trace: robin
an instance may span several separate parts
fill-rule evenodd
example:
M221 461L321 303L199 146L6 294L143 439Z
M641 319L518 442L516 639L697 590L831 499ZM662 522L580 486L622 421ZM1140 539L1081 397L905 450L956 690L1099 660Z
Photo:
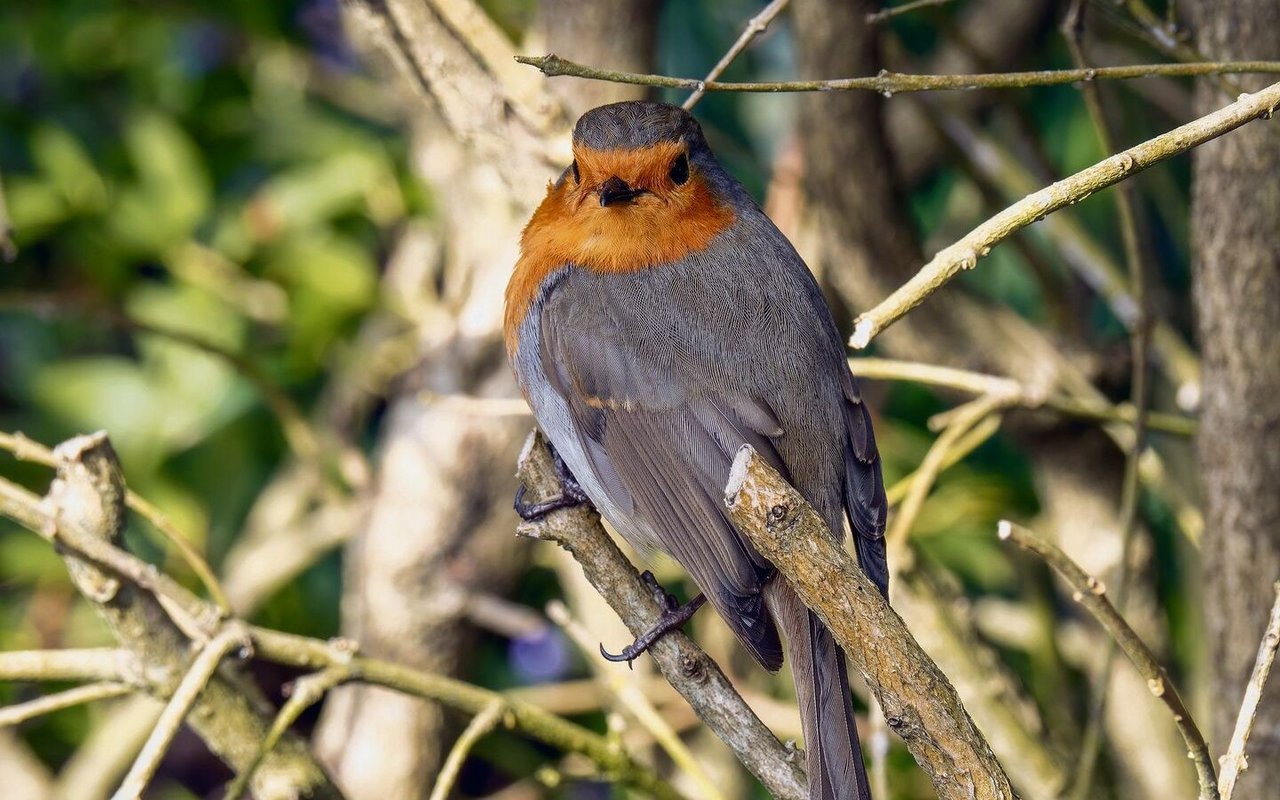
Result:
M521 255L506 290L505 333L507 352L522 391L555 452L565 495L548 503L530 504L517 494L517 511L531 519L565 505L589 500L618 532L642 552L663 551L678 560L757 662L773 672L783 664L782 633L800 702L811 798L871 798L850 700L844 655L825 626L730 522L722 498L732 459L743 444L752 444L817 510L837 537L849 519L860 566L886 596L888 575L883 535L887 504L871 420L847 365L843 342L815 279L793 247L735 179L717 162L693 116L676 106L627 101L592 109L579 119L573 133L573 161L551 186L522 234ZM632 659L665 629L685 621L700 599L670 615L620 657Z

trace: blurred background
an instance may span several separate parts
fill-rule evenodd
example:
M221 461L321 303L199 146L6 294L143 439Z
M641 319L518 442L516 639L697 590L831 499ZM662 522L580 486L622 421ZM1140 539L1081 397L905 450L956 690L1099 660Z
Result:
M594 642L616 649L630 638L559 548L515 539L514 460L531 423L516 396L495 334L520 227L564 162L570 122L585 109L644 90L540 75L509 56L550 52L599 66L702 77L764 5L746 0L606 3L582 0L378 3L57 0L0 7L0 217L12 227L0 268L0 430L48 443L103 428L119 451L130 488L159 507L215 569L234 610L258 624L317 637L348 636L370 653L522 696L612 736L664 772L679 772L599 684L606 668L543 615L548 602L560 599ZM1100 754L1088 796L1159 800L1192 796L1193 774L1167 715L1123 660L1108 671L1105 639L1045 569L995 540L996 520L1016 518L1057 541L1092 572L1114 581L1123 551L1122 486L1133 426L1042 410L1006 409L983 416L922 501L894 588L894 604L956 684L1026 798L1056 797L1072 787L1092 718L1100 718ZM1078 85L917 96L708 94L695 109L713 148L794 241L822 281L843 324L885 296L932 254L1014 199L1106 156ZM1021 233L875 343L872 354L1000 374L1095 409L1131 399L1135 310L1114 190ZM1205 533L1192 441L1186 434L1203 396L1192 320L1191 166L1184 156L1131 181L1153 325L1149 405L1187 424L1147 435L1125 609L1212 730L1198 548ZM724 73L727 80L1071 68L1062 4L1032 0L955 0L868 22L876 3L795 2ZM464 716L387 691L344 686L298 722L336 782L350 798L425 798ZM51 714L0 732L0 768L13 799L107 797L155 721L157 702L132 696ZM46 542L0 519L0 650L88 647L112 642ZM480 741L456 784L457 797L605 797L615 793L580 763L507 731ZM1083 49L1093 65L1171 61L1199 42L1179 7L1084 3ZM939 434L929 421L972 396L910 380L864 379L890 487L918 468ZM1135 144L1226 101L1214 86L1159 78L1098 86L1115 143ZM631 674L728 798L767 796L642 659ZM788 675L758 671L709 612L690 628L782 738L799 737ZM231 773L188 731L177 740L146 796L168 800L219 796ZM132 520L125 544L200 592L198 577L146 521ZM892 798L929 798L930 783L895 739L885 765ZM0 453L0 474L43 494L50 470ZM275 700L294 673L255 662L253 676ZM59 687L0 684L6 705ZM691 590L676 567L658 564L660 579L684 597ZM681 103L683 91L648 95Z

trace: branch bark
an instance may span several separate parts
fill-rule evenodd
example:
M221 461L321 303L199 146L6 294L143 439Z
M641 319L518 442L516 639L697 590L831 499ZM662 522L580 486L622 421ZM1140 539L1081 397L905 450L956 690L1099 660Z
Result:
M740 697L718 666L685 635L674 631L660 638L648 651L666 679L687 700L701 718L733 751L774 797L798 799L808 796L801 762L796 753L780 744ZM596 513L584 506L555 512L539 522L521 525L520 534L554 542L569 551L582 567L588 581L605 598L636 637L658 622L663 611L641 580L637 572L603 528ZM520 462L517 475L525 483L533 500L555 495L561 490L549 452L539 433L531 434Z
M442 703L474 715L498 703L503 709L502 725L562 750L587 755L605 777L670 800L680 797L668 784L609 740L520 699L392 662L355 655L355 646L347 640L322 641L252 626L238 620L222 621L189 664L186 653L191 643L164 614L180 606L167 585L155 580L144 588L137 579L155 570L96 533L120 533L123 486L118 467L104 434L75 438L54 450L60 476L45 500L0 479L9 502L2 513L41 534L63 550L77 586L104 608L100 612L129 648L0 653L0 680L106 680L170 699L119 796L137 797L179 724L185 721L215 749L226 739L234 752L224 758L231 767L255 774L247 783L256 798L342 798L330 785L303 785L297 774L280 769L286 755L305 748L287 728L304 706L302 700L285 705L268 731L247 730L236 724L240 706L248 706L261 724L269 707L251 682L218 663L239 645L242 653L303 669L321 671L298 692L312 702L338 683L356 680ZM151 631L138 631L140 607ZM239 692L228 700L227 686Z
M125 487L116 456L104 433L75 438L54 449L57 477L43 501L29 494L23 498L31 513L44 519L32 520L60 550L77 588L94 607L120 643L145 667L136 674L151 695L162 698L172 696L188 668L188 637L174 622L169 611L182 607L176 598L167 608L151 592L131 580L134 560L110 546L118 540L124 524ZM186 718L188 725L233 769L243 768L252 756L254 745L266 732L271 708L254 683L231 669L213 674ZM299 797L341 798L300 738L291 734L261 768L252 788L257 796L292 800ZM124 571L107 572L83 553L105 547L119 554L112 562L128 562Z
M944 674L911 635L904 624L802 496L790 486L748 444L738 451L726 487L725 502L734 524L779 571L809 608L816 612L866 680L884 712L890 727L903 739L912 754L931 779L940 800L1010 800L1015 796L1006 774Z

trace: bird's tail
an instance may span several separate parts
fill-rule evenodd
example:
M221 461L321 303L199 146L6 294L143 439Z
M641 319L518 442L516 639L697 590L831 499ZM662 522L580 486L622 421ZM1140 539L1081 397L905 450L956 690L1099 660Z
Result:
M810 612L781 577L777 575L766 587L766 598L772 613L787 640L787 658L790 662L800 706L805 744L810 800L870 800L871 796L852 708L844 654L828 630L814 613Z

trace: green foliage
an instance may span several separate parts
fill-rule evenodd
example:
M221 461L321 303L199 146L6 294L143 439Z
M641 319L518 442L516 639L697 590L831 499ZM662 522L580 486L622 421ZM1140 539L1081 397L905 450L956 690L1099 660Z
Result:
M227 358L193 347L173 333L252 359L268 380L307 409L362 318L379 304L377 260L395 226L423 210L423 192L406 166L406 145L393 117L374 117L358 102L369 83L338 35L335 3L129 4L68 0L0 6L0 174L20 256L0 269L0 428L54 442L78 432L107 428L124 462L131 487L156 503L214 559L229 547L257 493L287 452L280 426L257 389ZM64 569L45 543L0 522L0 649L103 643L101 625L79 611ZM259 616L282 629L323 636L336 634L341 569L336 556L323 561L270 600ZM90 716L80 708L25 728L26 738L56 765L83 739ZM138 529L129 534L130 546L197 586L183 565ZM49 479L44 468L14 468L7 454L5 470L41 492Z

